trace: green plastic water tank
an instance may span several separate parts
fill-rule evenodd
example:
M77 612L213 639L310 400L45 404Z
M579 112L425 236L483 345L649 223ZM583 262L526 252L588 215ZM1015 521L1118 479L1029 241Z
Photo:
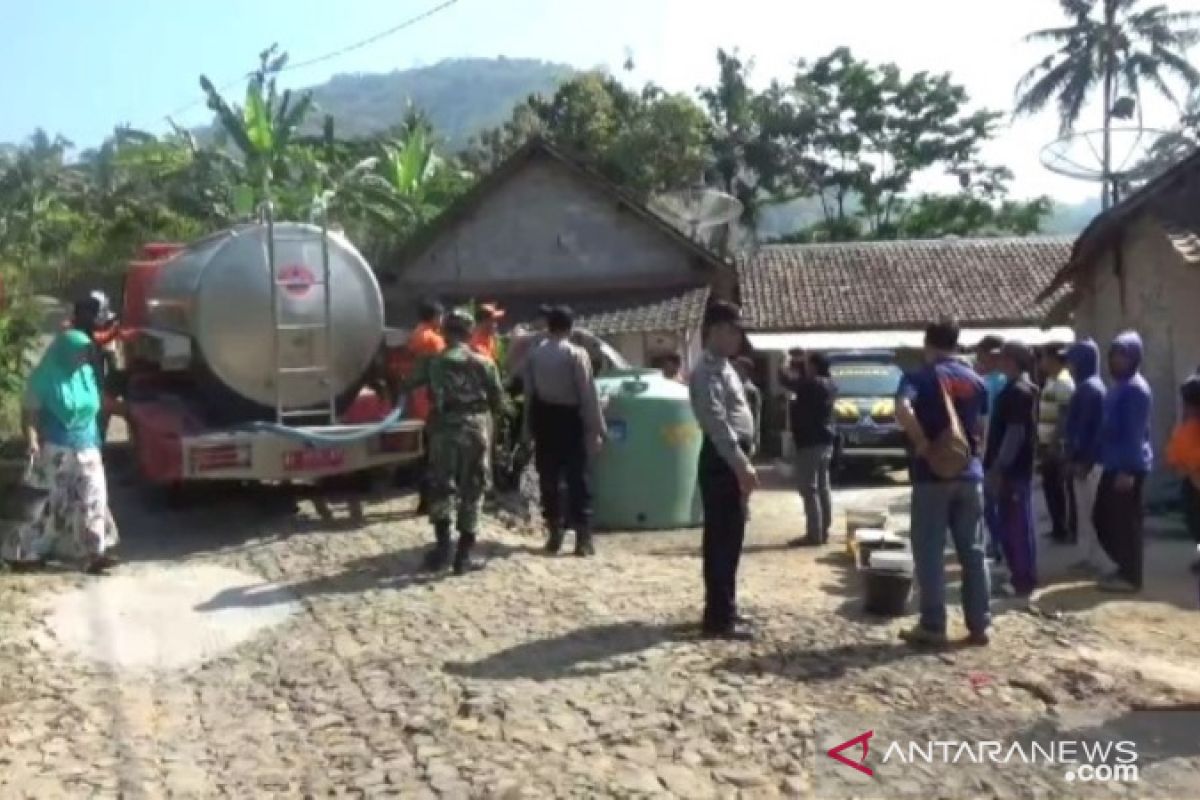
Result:
M601 530L672 529L699 526L702 515L696 479L696 468L702 437L690 405L687 387L665 378L657 370L627 369L608 372L596 379L609 432L608 440L592 463L594 526Z

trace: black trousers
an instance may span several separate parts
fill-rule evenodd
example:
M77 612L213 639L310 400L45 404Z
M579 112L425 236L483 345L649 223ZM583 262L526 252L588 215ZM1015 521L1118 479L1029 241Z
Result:
M1116 566L1118 575L1138 588L1142 587L1144 550L1143 501L1144 475L1135 476L1134 486L1127 491L1119 491L1115 485L1117 473L1107 470L1102 473L1093 514L1093 521L1100 545Z
M422 429L422 447L423 453L420 465L420 479L418 485L418 513L423 513L427 510L428 506L431 483L429 468L429 462L430 446L427 423Z
M1052 522L1052 538L1063 542L1074 541L1076 534L1076 513L1074 493L1070 474L1065 463L1057 458L1048 457L1041 460L1041 472L1044 494L1048 512Z
M1195 542L1200 546L1200 492L1189 478L1185 477L1182 483L1182 502L1186 525Z
M534 460L539 479L539 487L543 516L548 529L559 530L569 524L578 532L589 528L592 514L585 434L582 416L578 407L551 404L527 395L526 402L531 402L530 421L534 444ZM566 482L566 507L564 510L561 485Z
M746 521L744 500L734 471L719 454L709 439L705 436L698 461L698 481L701 494L704 517L702 545L703 571L705 587L705 604L703 623L706 630L723 630L732 626L736 616L736 578L744 541Z

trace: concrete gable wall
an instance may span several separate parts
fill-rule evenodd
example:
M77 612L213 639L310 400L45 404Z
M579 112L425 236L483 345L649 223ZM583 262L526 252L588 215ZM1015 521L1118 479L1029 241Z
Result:
M1178 417L1177 387L1200 363L1200 267L1187 264L1173 248L1159 225L1148 215L1143 215L1127 228L1123 252L1125 307L1121 308L1121 285L1114 269L1114 259L1111 253L1104 255L1093 265L1081 287L1082 302L1077 312L1077 325L1080 335L1093 336L1104 351L1117 333L1131 327L1141 334L1147 346L1143 371L1154 392L1153 438L1157 469L1163 469L1166 442Z
M489 286L498 290L506 284L525 289L540 285L580 288L592 284L605 287L703 284L705 273L693 267L694 256L604 192L587 183L567 167L543 156L526 164L435 241L398 278L410 287Z

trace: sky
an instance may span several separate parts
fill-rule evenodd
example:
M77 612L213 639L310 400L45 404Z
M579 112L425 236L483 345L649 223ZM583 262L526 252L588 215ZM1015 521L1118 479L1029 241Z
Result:
M1061 23L1055 0L519 0L461 0L403 31L338 58L288 73L293 87L320 83L337 73L382 72L429 64L450 57L532 57L586 68L604 66L618 72L630 53L636 66L624 79L637 84L651 80L671 90L689 92L715 78L715 52L720 46L754 60L756 83L791 75L797 58L814 59L843 44L871 61L893 61L906 71L948 71L967 88L975 105L1006 111L1012 107L1014 86L1022 73L1046 51L1021 40L1028 31ZM199 100L198 76L205 73L220 85L249 71L261 49L276 41L297 63L358 41L438 6L441 0L0 0L0 18L5 20L4 46L0 48L0 142L22 140L38 127L63 135L81 147L96 145L119 122L150 130L164 130L169 112L184 126L205 124L207 112ZM1055 116L1051 110L1038 117L1008 122L986 155L1016 172L1015 196L1047 194L1072 203L1098 194L1094 184L1053 175L1041 166L1038 153L1058 134ZM1146 125L1168 128L1177 115L1164 101L1146 107ZM1200 10L1200 0L1174 0L1173 8Z

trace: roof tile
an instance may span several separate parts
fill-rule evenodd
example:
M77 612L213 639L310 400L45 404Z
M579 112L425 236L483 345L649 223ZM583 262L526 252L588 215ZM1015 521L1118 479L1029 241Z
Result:
M882 329L920 326L944 316L953 316L962 324L1039 325L1061 292L1039 301L1038 296L1071 255L1071 239L1056 237L1021 238L957 239L764 246L738 263L738 271L744 311L750 328L760 330Z

